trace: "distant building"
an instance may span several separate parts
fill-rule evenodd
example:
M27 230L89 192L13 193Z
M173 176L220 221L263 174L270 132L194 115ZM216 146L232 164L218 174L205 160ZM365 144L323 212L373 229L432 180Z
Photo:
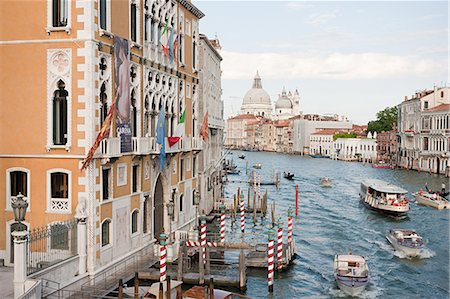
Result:
M270 118L273 112L273 110L269 94L262 88L262 84L261 79L258 72L257 72L254 78L253 84L251 89L245 94L241 108L241 114L253 114L256 116L260 116Z
M330 157L334 151L333 146L333 136L342 130L336 129L324 129L310 135L310 154L314 155L318 155L326 157Z
M292 93L289 91L287 93L284 87L275 105L275 118L280 120L284 120L296 115L300 114L300 98L298 90Z
M394 128L395 129L385 132L378 133L377 138L377 161L383 161L395 167L397 164L398 145L397 138L397 131L395 125Z
M415 93L411 98L405 97L404 101L398 105L398 131L399 143L398 162L400 167L419 170L428 171L435 173L444 173L450 164L448 153L449 136L448 134L449 126L448 117L449 113L446 105L450 104L450 87L436 87L432 90L426 90Z
M375 161L377 155L376 146L376 140L369 132L367 138L338 138L333 144L334 153L332 154L332 158L335 159L347 161L356 161L371 162Z
M294 119L293 124L293 150L295 153L306 154L310 153L310 135L324 129L335 129L352 130L352 123L347 120L339 120L338 116L329 117L325 116L313 115L306 115L301 118Z
M241 114L234 117L228 118L227 123L227 130L225 142L224 146L228 148L237 149L242 149L247 148L248 144L247 143L247 132L245 131L247 123L253 120L257 120L256 116L252 114Z

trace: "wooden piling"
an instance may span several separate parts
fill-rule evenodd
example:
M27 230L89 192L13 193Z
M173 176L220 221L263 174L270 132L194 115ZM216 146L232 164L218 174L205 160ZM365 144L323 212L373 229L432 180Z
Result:
M272 222L272 226L275 226L275 202L272 202L271 213Z
M199 251L199 261L198 265L199 269L199 284L202 285L203 285L205 281L204 282L204 278L205 272L204 274L205 269L204 268L204 264L203 255L201 251Z
M164 298L163 286L163 282L160 282L159 285L159 296L157 297L161 298Z
M177 276L177 280L182 281L183 279L183 271L184 253L184 242L180 242L179 250L178 255L178 259Z
M241 290L246 290L246 266L244 250L242 249L240 250L239 261L239 286Z
M250 188L248 188L248 204L247 205L249 210L250 208L250 203L251 199L250 196L251 198L250 193Z
M214 298L214 282L213 277L211 277L209 283L209 298Z
M139 281L138 272L135 272L134 281L134 299L138 299L139 297Z
M123 280L121 279L119 279L118 295L118 298L121 299L123 298Z
M166 292L166 298L170 299L171 297L171 278L168 274L167 278L166 287L167 287Z
M206 249L206 269L205 273L210 275L211 274L210 267L210 249L208 246Z
M253 198L253 218L254 224L255 226L257 222L256 213L256 193L254 193L255 196Z

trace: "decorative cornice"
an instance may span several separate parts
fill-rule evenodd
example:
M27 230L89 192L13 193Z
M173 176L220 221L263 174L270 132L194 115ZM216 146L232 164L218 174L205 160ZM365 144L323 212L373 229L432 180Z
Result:
M178 2L190 12L200 19L206 15L202 12L194 5L189 1L185 0L178 0Z

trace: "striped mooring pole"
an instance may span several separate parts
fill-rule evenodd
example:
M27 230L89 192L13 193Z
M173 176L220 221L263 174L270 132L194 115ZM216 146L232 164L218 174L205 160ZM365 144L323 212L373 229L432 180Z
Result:
M283 230L282 226L283 224L281 218L281 216L278 220L278 231L277 238L278 236L277 249L277 267L279 271L282 270L282 264L283 246Z
M288 210L288 243L289 259L292 253L293 254L291 251L292 249L292 231L293 227L292 214L292 207L289 207Z
M244 200L244 196L243 193L240 199L240 205L241 221L241 232L244 233L245 229L245 213Z
M202 249L202 253L203 259L204 264L206 264L206 218L204 214L202 214L200 218L201 218L201 240L200 244Z
M160 282L164 282L166 279L166 235L163 230L161 234L160 235Z
M220 208L221 208L220 228L220 242L223 243L224 243L225 239L225 206L222 204Z
M261 184L260 175L258 175L258 200L261 196Z
M254 188L254 192L258 191L257 190L257 186L256 188L257 185L256 178L256 170L254 170L253 173L253 178Z
M274 247L273 232L273 228L271 227L269 228L268 237L268 291L273 294L273 287L274 267Z

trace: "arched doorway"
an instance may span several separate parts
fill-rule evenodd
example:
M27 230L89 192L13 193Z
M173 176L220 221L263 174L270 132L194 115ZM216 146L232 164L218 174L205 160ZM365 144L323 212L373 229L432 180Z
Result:
M161 233L163 228L164 222L164 197L163 186L161 178L161 176L158 176L155 187L154 192L154 213L153 217L154 223L153 222L154 234L155 239L159 239Z
M436 173L439 174L440 174L440 165L441 167L440 163L441 165L440 160L437 156L436 161Z

